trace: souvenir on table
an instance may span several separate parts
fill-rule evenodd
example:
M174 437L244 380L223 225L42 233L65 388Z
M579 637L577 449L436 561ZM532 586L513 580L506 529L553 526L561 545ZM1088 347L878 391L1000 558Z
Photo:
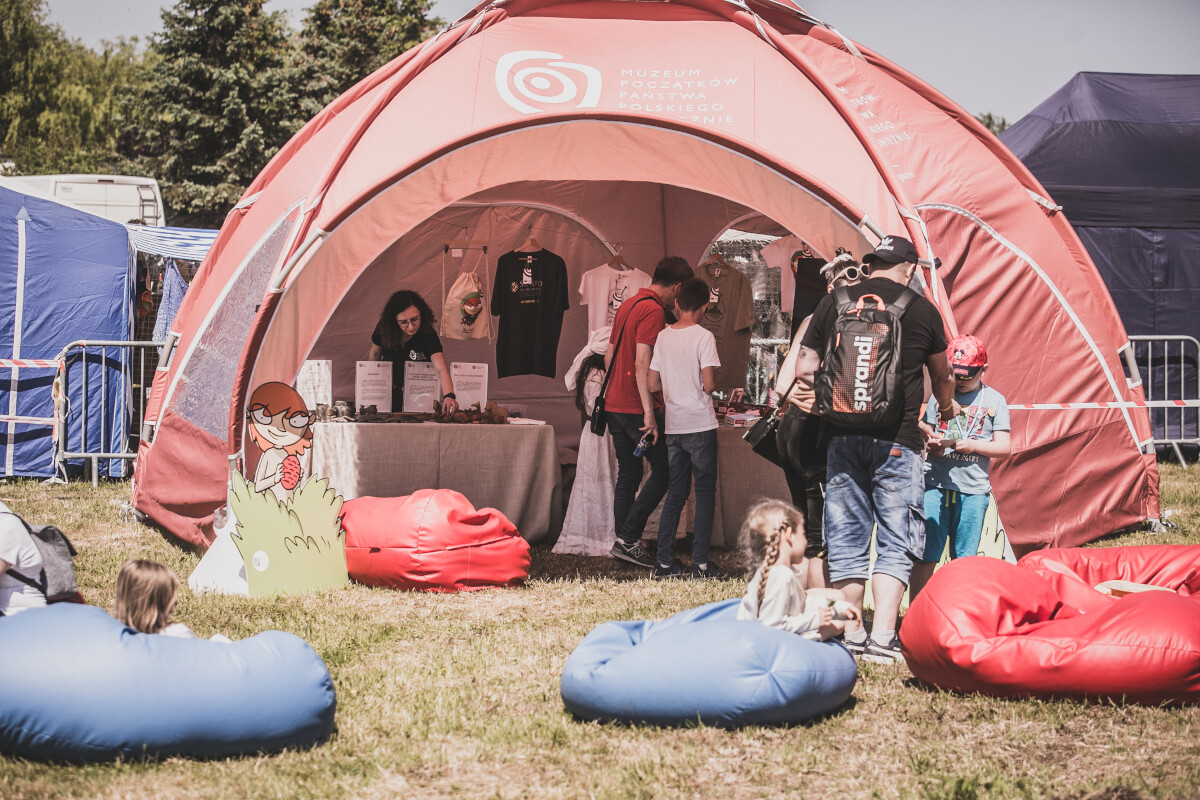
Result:
M521 247L502 256L498 260L490 307L492 315L499 317L496 352L498 378L530 374L555 377L557 350L564 313L569 307L566 265L561 257L543 248L531 237Z

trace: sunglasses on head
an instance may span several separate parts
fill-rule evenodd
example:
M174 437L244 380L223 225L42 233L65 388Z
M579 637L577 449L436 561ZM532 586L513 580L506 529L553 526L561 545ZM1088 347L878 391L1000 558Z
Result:
M869 276L869 268L864 265L860 265L852 264L838 272L831 281L831 284L843 279L852 282L856 282L860 280L865 279Z

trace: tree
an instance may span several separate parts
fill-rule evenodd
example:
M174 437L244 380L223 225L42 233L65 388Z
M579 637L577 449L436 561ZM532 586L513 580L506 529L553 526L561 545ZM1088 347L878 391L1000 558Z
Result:
M304 119L309 119L355 83L423 40L443 24L442 20L426 16L432 6L431 0L318 0L307 12L301 34L296 69L301 111Z
M287 28L282 12L265 13L263 0L179 0L174 7L162 11L163 31L152 38L150 50L153 60L146 70L146 81L123 98L119 150L160 180L166 205L175 212L175 222L218 227L251 181L294 130L294 100L287 67L290 53Z
M998 135L1008 128L1009 124L1004 117L994 115L989 112L975 115L975 118L983 125L990 130L993 134Z
M68 40L60 27L46 23L44 0L13 0L0 6L0 150L11 155L22 173L116 171L119 167L115 153L116 120L114 98L117 87L130 83L141 58L134 39L105 44L104 53L97 53L77 41Z

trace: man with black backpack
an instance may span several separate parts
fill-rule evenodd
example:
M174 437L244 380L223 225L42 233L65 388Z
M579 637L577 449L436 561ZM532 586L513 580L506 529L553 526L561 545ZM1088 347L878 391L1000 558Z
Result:
M820 301L801 345L796 367L799 379L814 384L817 412L830 428L824 524L831 581L860 611L869 572L875 609L871 638L847 639L847 646L866 660L885 664L903 660L896 628L899 606L915 561L921 559L924 541L923 490L923 439L917 423L924 394L923 368L928 370L942 418L951 419L959 413L954 398L954 379L947 357L943 321L935 306L908 286L915 270L918 254L910 240L889 235L864 260L871 277L856 285L840 288ZM876 563L870 568L870 546L873 527L876 531Z

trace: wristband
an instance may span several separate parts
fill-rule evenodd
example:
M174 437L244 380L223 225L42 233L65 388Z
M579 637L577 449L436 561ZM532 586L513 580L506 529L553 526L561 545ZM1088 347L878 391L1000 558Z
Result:
M448 392L443 395L443 399L452 399L457 400L456 394L453 392Z
M944 406L939 405L938 407L939 413L944 413L953 410L953 403L948 405Z

